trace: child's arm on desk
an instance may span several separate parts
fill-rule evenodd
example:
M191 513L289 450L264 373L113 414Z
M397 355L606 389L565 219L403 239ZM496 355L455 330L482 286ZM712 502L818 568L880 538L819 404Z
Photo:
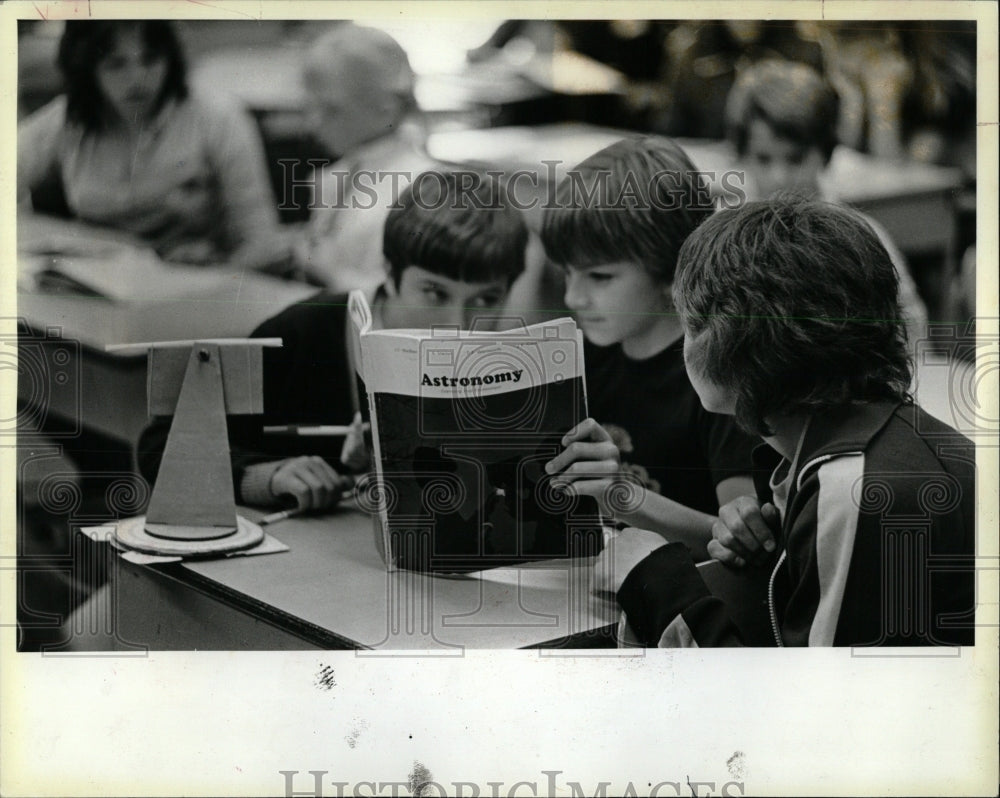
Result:
M741 645L739 633L722 601L712 595L685 547L677 543L668 543L657 534L643 529L628 528L616 534L607 542L594 567L593 587L596 592L614 594L623 614L619 629L620 644L651 647L730 646Z
M342 475L321 457L300 457L275 460L242 444L241 428L255 423L259 427L259 420L245 417L230 417L229 423L231 457L235 492L239 502L253 506L276 507L290 496L298 509L309 510L326 509L336 504L353 485L353 478L346 473L355 469L348 466L362 462L357 452L345 446L341 459L347 464ZM151 486L155 483L170 427L171 417L157 417L142 433L137 449L137 460L140 472Z
M250 463L244 466L238 477L238 486L241 499L247 503L262 506L269 506L288 498L294 501L297 510L321 510L334 506L355 483L352 474L364 470L370 461L364 439L364 426L359 412L350 427L342 448L340 458L341 469L333 467L324 458L316 456L304 456L275 461Z
M564 450L546 466L547 473L559 475L559 480L580 494L596 497L603 513L631 526L655 531L668 540L683 542L690 550L697 561L708 558L707 546L712 537L712 529L715 518L648 490L622 472L619 452L607 431L592 419L586 419L563 437Z

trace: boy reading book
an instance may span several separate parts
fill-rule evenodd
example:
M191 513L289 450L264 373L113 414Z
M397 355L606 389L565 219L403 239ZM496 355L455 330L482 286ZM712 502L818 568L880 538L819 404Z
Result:
M735 416L737 423L765 440L754 452L756 464L771 471L758 471L756 498L742 497L720 515L710 550L721 561L764 559L771 570L770 617L777 646L973 644L974 640L975 467L972 443L913 404L907 393L911 375L899 303L897 273L880 239L858 213L817 201L769 200L722 212L696 230L681 250L673 296L685 330L684 355L691 381L706 409ZM613 576L602 586L615 591L626 618L625 638L646 645L728 645L740 643L725 606L708 592L686 550L642 530L624 530L603 556L611 558Z
M702 560L720 504L753 490L750 476L752 439L736 427L731 418L704 410L684 370L681 327L671 300L677 254L685 239L712 214L712 201L685 152L672 141L656 136L618 141L574 167L557 188L554 204L544 212L542 237L548 257L565 270L565 300L586 337L585 360L590 418L564 438L565 449L548 467L581 494L597 497L605 513L629 524L654 530L668 539L682 541Z
M252 337L281 337L284 346L264 350L264 416L230 417L229 426L235 485L240 502L261 507L289 503L301 509L318 510L334 505L352 481L346 475L355 470L340 438L266 435L264 426L342 424L354 418L359 425L357 400L354 395L354 370L349 353L347 295L321 292L290 307L258 326ZM376 328L427 328L443 324L468 329L479 315L495 315L514 279L523 271L527 232L519 211L504 203L495 183L473 172L427 172L415 178L389 213L383 232L386 279L370 298ZM147 479L154 480L168 427L162 420L148 429L139 446L140 467Z

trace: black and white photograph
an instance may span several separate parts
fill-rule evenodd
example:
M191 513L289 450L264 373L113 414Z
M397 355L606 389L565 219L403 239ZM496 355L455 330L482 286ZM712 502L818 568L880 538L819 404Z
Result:
M997 276L997 6L987 2L530 3L30 1L0 4L5 139L0 148L0 613L0 795L217 795L996 795L1000 784L998 721L1000 346Z

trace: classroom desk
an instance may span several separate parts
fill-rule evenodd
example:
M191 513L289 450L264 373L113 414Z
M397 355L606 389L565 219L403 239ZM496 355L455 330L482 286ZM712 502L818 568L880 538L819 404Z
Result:
M116 557L109 586L96 602L70 624L86 628L82 615L105 617L113 609L116 642L101 644L105 649L224 650L368 649L378 651L433 650L442 655L459 655L464 648L535 648L560 649L613 647L619 612L614 601L592 593L593 558L543 561L460 576L435 576L405 571L387 572L376 550L369 516L345 507L324 517L286 519L267 529L290 549L287 553L148 566L130 564ZM711 591L728 603L748 645L770 645L766 606L766 571L734 572L714 561L700 568ZM260 517L254 510L245 510L247 517Z
M18 433L26 437L58 421L62 436L90 430L132 447L146 422L146 356L107 354L103 348L109 344L206 337L245 337L262 321L318 289L254 273L210 267L182 267L153 262L144 254L140 273L119 299L47 291L34 287L29 273L38 267L38 258L23 253L19 255L18 316L25 323L18 344L23 357L18 382L18 398L26 412ZM19 228L19 244L40 241L48 229L83 244L88 243L131 245L125 238L93 231L76 223L33 218ZM122 273L123 286L130 279ZM95 268L107 265L95 260Z
M272 535L291 548L286 553L139 567L117 558L111 583L120 642L158 650L199 649L358 649L395 650L434 649L444 654L460 654L463 648L589 647L610 645L617 612L613 602L590 594L592 566L590 559L541 562L461 576L434 576L406 571L387 572L375 548L371 518L357 510L344 508L324 517L286 519L267 528ZM255 511L244 511L248 517L257 518Z

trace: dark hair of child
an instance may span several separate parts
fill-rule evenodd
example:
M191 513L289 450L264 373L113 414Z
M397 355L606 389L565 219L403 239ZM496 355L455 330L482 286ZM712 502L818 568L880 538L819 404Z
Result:
M735 419L745 430L762 436L770 433L765 419L779 415L810 414L857 402L908 399L911 370L899 304L896 270L874 231L857 213L830 203L776 198L722 211L703 225L683 244L673 288L674 302L688 336L706 335L705 344L697 346L698 362L687 364L735 395Z
M126 20L78 20L66 22L58 50L57 63L63 77L67 100L67 119L92 131L102 129L105 119L103 99L97 82L96 71L100 61L113 51L119 33L130 27L136 27L150 55L165 58L167 65L163 86L154 106L155 113L170 99L180 100L187 97L186 63L180 42L173 24L165 20L132 21Z
M403 192L389 213L384 227L383 252L389 264L391 276L398 287L401 271L410 266L417 266L450 279L474 283L483 283L506 278L509 285L524 269L528 232L521 212L507 202L503 184L484 174L473 171L432 171L419 174Z
M649 136L620 140L589 157L570 171L559 183L543 218L542 240L549 259L558 265L583 268L621 261L635 262L668 285L672 282L680 246L690 233L713 212L713 204L709 189L684 151L674 141L661 137Z
M813 68L803 63L772 59L758 62L746 68L740 75L730 91L726 106L726 124L727 136L741 157L746 153L749 131L754 120L759 119L766 123L776 134L805 148L817 146L828 162L837 143L837 123L839 111L839 98L832 86Z

